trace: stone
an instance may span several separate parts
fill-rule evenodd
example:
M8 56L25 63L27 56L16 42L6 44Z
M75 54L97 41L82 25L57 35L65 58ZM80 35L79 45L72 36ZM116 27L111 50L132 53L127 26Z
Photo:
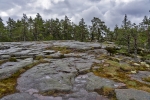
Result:
M114 84L115 84L117 83L113 81L105 78L103 78L96 76L92 73L88 73L87 76L88 74L88 78L86 79L88 79L87 83L86 88L88 91L92 91L96 89L100 89L104 86L111 87L111 88L115 88Z
M8 78L9 77L20 69L32 63L33 63L33 58L28 58L26 59L21 61L14 65L10 67L7 67L0 69L0 79Z
M117 100L150 100L150 93L140 90L132 89L115 89Z
M121 89L127 88L126 84L122 83L117 83L113 85L116 87L114 88Z
M10 55L1 55L0 59L1 58L2 59L9 59L10 57Z
M52 54L50 54L51 57L55 59L64 58L65 57L64 54L63 54L59 52Z
M131 79L136 80L142 82L140 83L150 84L150 83L142 80L142 78L148 77L150 74L150 72L148 71L138 71L138 73L129 75L131 78Z
M140 67L140 64L136 63L133 63L133 66L138 67Z
M6 96L1 99L0 100L41 100L33 96L28 94L29 93L16 93L14 94L13 94Z
M61 91L67 91L65 92L71 91L72 87L72 83L74 79L75 75L76 74L70 73L57 72L55 69L57 68L54 63L50 64L46 63L44 64L40 64L22 74L20 78L18 78L18 84L17 88L18 90L23 92L28 90L32 88L33 89L35 89L39 91L40 92L44 92L56 90Z

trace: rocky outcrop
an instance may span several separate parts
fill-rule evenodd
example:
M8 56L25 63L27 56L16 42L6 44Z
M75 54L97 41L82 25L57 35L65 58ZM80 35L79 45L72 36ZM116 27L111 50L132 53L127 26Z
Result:
M103 70L103 68L110 68L113 64L105 62L106 59L116 62L122 64L131 61L132 58L124 57L120 55L116 55L113 57L109 57L106 49L107 45L105 45L98 43L87 42L69 41L46 41L42 42L19 42L5 43L1 43L0 50L0 80L7 78L11 76L19 70L35 62L41 61L42 63L38 64L27 70L23 71L17 79L16 87L17 93L13 93L10 95L6 95L0 99L1 100L109 100L110 98L102 93L101 89L107 89L102 92L110 92L110 88L114 95L116 92L116 98L119 100L128 100L132 99L139 100L149 100L150 93L139 90L132 89L128 89L125 83L118 82L105 78L97 76L93 72L97 70ZM141 79L149 75L149 71L142 72L138 71L133 74L132 73L130 77L134 79L144 83L149 84ZM148 68L148 63L143 63L136 65L139 63L133 63L137 68L141 65ZM16 62L8 61L12 57L16 59ZM104 61L104 58L96 59L102 55L106 56L106 58ZM63 50L67 50L66 54ZM115 45L112 43L108 45Z

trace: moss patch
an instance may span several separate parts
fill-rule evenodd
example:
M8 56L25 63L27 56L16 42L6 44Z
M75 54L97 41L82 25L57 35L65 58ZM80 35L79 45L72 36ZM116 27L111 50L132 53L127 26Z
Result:
M48 50L52 50L59 51L63 54L66 54L71 53L71 49L69 49L66 47L51 47L49 48L45 48Z
M140 81L132 80L129 76L130 73L131 75L131 71L135 71L134 70L138 71L139 69L139 68L132 66L129 64L122 64L116 61L108 60L108 58L106 59L104 59L104 63L100 64L96 64L96 66L100 66L101 67L97 70L93 70L93 73L98 76L110 79L115 81L124 83L129 88L133 88L146 91L149 92L150 92L150 85L144 83L138 82ZM149 81L150 79L150 78L146 78L143 80L147 81L145 80ZM109 66L104 66L104 64L109 64Z
M40 93L41 94L45 96L54 96L54 97L66 94L69 94L73 92L69 91L65 91L55 90L50 90L52 91L48 91Z
M14 57L10 57L9 60L11 62L17 62L17 59Z

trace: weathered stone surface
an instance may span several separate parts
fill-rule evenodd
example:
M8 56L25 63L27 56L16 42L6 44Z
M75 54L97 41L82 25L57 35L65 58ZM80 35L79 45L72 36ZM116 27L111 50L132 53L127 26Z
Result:
M7 67L11 67L17 64L19 62L7 62L5 63L1 65L0 64L0 69L6 68Z
M106 86L110 87L115 88L114 84L117 83L113 81L108 79L103 78L96 76L92 73L88 73L87 76L88 74L88 79L86 87L87 90L91 91L96 89L100 89L104 86Z
M54 45L64 47L75 49L80 50L89 50L95 48L101 48L101 45L98 43L91 43L93 42L89 43L84 42L72 41L66 41L68 42L64 41L58 41L54 43Z
M115 89L117 96L118 100L125 100L134 99L133 97L137 96L134 100L150 100L147 92L132 89L128 89L124 90L123 88L126 88L126 84L118 83L108 79L96 76L90 70L96 70L100 68L99 64L103 63L103 67L108 67L112 64L105 63L105 59L97 60L96 58L102 55L107 55L107 51L105 49L107 46L112 47L116 46L112 42L107 45L103 44L90 42L68 41L41 41L39 42L16 42L0 43L0 46L9 47L11 48L6 48L0 49L0 59L8 59L9 57L13 57L17 58L17 62L7 62L0 65L0 79L3 79L9 77L18 70L34 62L35 62L41 58L43 58L42 62L43 61L47 61L49 62L42 63L33 67L22 74L21 74L17 80L17 84L16 88L19 93L15 93L4 97L0 99L1 100L110 100L105 96L100 95L93 90L99 90L103 87L109 87ZM134 59L130 57L126 57L122 55L115 55L113 60L117 61L121 64L125 64L131 62L137 66L142 64L136 65L139 63L134 63ZM131 78L135 79L142 82L142 78L146 77L146 76L150 75L148 71L146 72L141 72L132 74ZM72 50L71 53L66 54L62 54L61 51L50 50L50 48L55 46L58 47L65 47L70 50ZM145 99L138 97L141 92L141 96L145 96ZM27 57L28 59L23 60ZM130 96L130 91L132 92Z
M89 49L88 54L100 55L101 54L107 54L107 50L103 49L96 49L94 50L90 50Z
M4 97L1 99L0 100L41 100L33 96L28 94L29 93L17 93L15 94L9 95Z
M144 91L132 89L115 89L117 99L120 100L150 100L150 93Z
M150 72L148 71L139 71L139 72L135 74L131 74L130 76L132 80L133 79L139 81L143 83L150 84L150 82L143 81L142 78L146 78L146 77L150 76Z
M65 91L70 91L72 88L72 83L73 79L75 76L74 74L70 73L56 72L58 71L54 68L56 67L56 68L58 67L52 64L48 64L48 63L46 64L41 64L29 70L23 74L21 76L18 80L18 84L17 89L22 92L26 91L32 88L33 89L35 89L41 92L45 92L54 90ZM59 67L61 67L60 65Z
M39 94L36 94L36 93L32 95L31 95L27 93L17 93L10 95L6 96L1 99L0 100L62 100L62 97L57 97L47 96L43 96Z
M0 79L8 78L9 77L17 71L22 68L32 63L33 62L33 58L28 58L26 59L21 61L17 63L17 64L10 67L7 67L0 69Z
M85 90L81 90L78 92L76 92L72 94L68 95L62 99L65 100L109 100L109 99L103 96L98 94L95 92L90 92L90 93Z
M0 59L1 58L2 59L9 59L10 57L10 55L1 55Z

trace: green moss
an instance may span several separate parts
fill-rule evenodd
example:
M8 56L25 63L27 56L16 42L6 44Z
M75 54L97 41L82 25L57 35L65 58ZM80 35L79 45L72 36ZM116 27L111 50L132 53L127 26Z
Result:
M10 57L9 60L11 62L17 62L17 59L14 57Z
M66 47L53 47L49 48L46 48L51 50L60 51L62 54L66 54L71 52L71 49L69 49Z
M126 84L131 87L136 87L137 85L136 81L127 81Z
M41 94L45 96L52 96L56 97L57 96L71 93L71 91L66 91L54 90L50 90L52 91L48 91L40 93Z
M132 70L134 70L138 71L137 67L130 66L129 64L121 64L115 61L105 59L105 62L103 63L108 63L111 65L108 67L103 67L103 64L96 64L96 66L100 66L101 67L97 70L93 70L93 73L98 76L106 78L119 82L125 83L128 89L129 88L133 88L146 91L149 92L150 92L150 85L144 83L138 82L140 81L133 80L129 77L129 73L130 74ZM150 78L144 78L146 79L142 79L145 80L150 81Z

